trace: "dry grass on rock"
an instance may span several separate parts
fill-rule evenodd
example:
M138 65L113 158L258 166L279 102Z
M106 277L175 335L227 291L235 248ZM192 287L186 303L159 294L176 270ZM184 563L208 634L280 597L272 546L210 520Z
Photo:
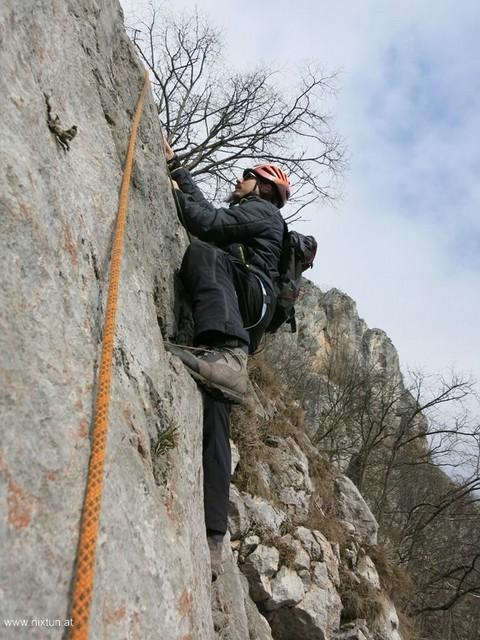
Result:
M401 611L397 610L398 615L400 624L400 629L399 629L402 640L420 640L420 637L416 628L414 624L410 618L406 614Z
M373 561L379 575L381 586L388 594L397 605L402 605L411 593L414 587L413 581L411 577L405 570L394 562L392 549L387 545L382 545L370 546L366 547L366 551Z
M336 473L334 468L318 451L312 444L305 428L303 411L284 385L260 356L251 359L249 366L250 377L256 388L261 402L270 418L260 418L252 408L234 408L232 415L232 437L239 449L240 461L233 479L239 489L270 500L275 506L280 506L264 480L264 470L267 465L270 472L275 472L275 449L270 445L272 437L291 438L295 441L307 457L309 464L309 473L315 489L311 499L309 516L302 522L296 522L309 528L320 530L330 541L343 543L345 534L335 515L333 486Z
M341 617L342 623L346 623L351 622L357 619L366 619L369 628L382 613L381 593L363 578L356 576L342 565L339 566L340 580L339 593L343 607Z
M268 448L264 441L266 430L266 424L257 417L252 409L235 407L232 412L231 427L231 436L239 450L240 458L233 479L239 490L268 499L272 497L260 474L259 461L265 461L268 457Z

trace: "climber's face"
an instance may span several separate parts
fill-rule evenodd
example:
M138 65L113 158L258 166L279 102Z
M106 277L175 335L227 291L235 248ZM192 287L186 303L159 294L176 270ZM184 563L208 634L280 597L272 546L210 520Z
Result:
M257 178L253 173L248 173L243 177L237 179L235 188L232 194L234 200L238 200L252 193L258 193Z

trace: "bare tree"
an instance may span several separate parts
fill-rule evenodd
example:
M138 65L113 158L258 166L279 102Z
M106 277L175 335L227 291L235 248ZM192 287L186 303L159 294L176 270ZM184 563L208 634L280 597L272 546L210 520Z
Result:
M479 425L475 421L471 423L462 404L463 400L473 394L473 383L454 374L448 381L442 376L426 376L418 372L410 372L410 384L397 398L393 397L394 425L387 443L387 450L382 453L382 465L381 482L377 482L377 493L374 500L375 514L381 526L389 500L389 492L395 489L397 483L395 476L398 469L408 467L408 473L412 473L412 467L420 465L434 465L439 468L444 468L452 477L456 467L466 470L472 464L471 443L474 443L473 454L478 454ZM448 420L443 413L439 413L439 407L446 405L456 405L456 412ZM436 383L425 396L424 389L427 378L435 379ZM472 477L479 477L475 470Z
M329 118L321 106L326 96L334 91L335 74L324 74L315 66L306 67L297 77L297 86L294 92L282 88L280 73L260 66L248 72L238 72L224 66L220 33L196 13L188 18L170 17L160 12L152 2L149 19L138 21L130 31L135 47L150 71L159 115L169 141L183 162L213 198L217 197L240 169L261 160L281 163L292 175L294 186L293 200L297 206L289 218L296 217L301 209L318 198L332 200L335 196L335 180L344 167L344 148L341 140L330 128Z
M455 483L434 464L405 469L400 481L401 493L397 493L397 508L395 521L390 527L400 561L414 577L416 587L410 598L409 610L417 619L429 638L446 637L439 630L448 626L451 638L479 638L472 632L479 627L473 626L480 597L480 511L478 503L479 478L471 477Z

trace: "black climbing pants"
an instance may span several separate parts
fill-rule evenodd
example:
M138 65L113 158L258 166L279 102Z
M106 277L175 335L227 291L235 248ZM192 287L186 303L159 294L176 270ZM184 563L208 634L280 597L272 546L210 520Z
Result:
M221 346L222 340L229 341L233 338L250 347L250 353L255 350L264 332L263 323L257 324L261 316L264 301L261 286L257 277L252 273L237 259L220 249L203 241L193 240L185 253L180 273L185 288L191 299L194 327L194 343ZM205 393L204 399L203 450L204 492L205 519L207 531L225 534L227 530L231 468L230 431L230 403L217 400Z
M204 493L204 502L205 520L207 531L225 534L227 530L227 526L229 503L229 491L231 471L231 455L229 435L230 429L230 415L231 407L230 403L217 400L204 393L203 451Z
M252 353L257 346L264 329L258 322L262 314L263 296L259 280L241 261L215 246L195 239L188 247L183 260L180 275L185 288L191 299L194 327L194 343L211 345L209 338L212 334L219 334L239 340L242 344L249 345ZM258 325L250 330L251 325Z

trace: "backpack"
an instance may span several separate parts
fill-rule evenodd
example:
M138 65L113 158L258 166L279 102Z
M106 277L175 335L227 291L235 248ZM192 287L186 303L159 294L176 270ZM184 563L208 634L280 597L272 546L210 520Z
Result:
M300 292L301 287L302 273L308 268L313 266L317 248L317 242L313 236L305 236L295 231L289 231L285 222L283 238L283 244L278 277L276 283L278 294L274 314L266 332L275 333L281 325L286 322L290 324L292 333L296 332L295 310L294 306Z

